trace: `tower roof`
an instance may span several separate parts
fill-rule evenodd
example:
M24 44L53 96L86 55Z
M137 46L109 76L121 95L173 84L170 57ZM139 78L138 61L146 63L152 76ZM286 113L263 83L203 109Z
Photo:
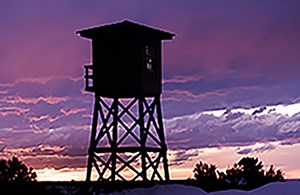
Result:
M77 31L76 30L76 34L78 34L82 37L91 39L103 37L108 38L112 38L120 36L130 37L143 36L156 38L162 40L169 40L171 39L176 35L174 34L157 29L153 28L126 20L124 20L124 21L116 23L85 29Z

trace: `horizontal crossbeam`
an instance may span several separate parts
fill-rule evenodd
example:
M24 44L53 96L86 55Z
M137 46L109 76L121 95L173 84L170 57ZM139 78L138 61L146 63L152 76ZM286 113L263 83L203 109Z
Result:
M131 153L140 152L141 150L141 148L139 147L120 147L115 149L111 148L99 147L100 148L95 148L94 151L96 153L108 153L112 152L123 153L129 152ZM146 147L142 149L144 150L142 151L151 152L160 152L164 150L161 148Z

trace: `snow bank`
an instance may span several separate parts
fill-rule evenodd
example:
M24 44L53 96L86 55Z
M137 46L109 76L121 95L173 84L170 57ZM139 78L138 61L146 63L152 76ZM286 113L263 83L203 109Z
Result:
M158 185L151 188L141 188L126 190L119 192L115 192L110 195L124 195L128 194L133 195L141 195L139 194L146 195L186 195L184 194L191 195L300 195L300 181L288 181L286 182L281 182L271 183L254 190L250 191L233 190L229 190L216 192L207 193L199 188L182 185L178 184L162 185Z
M161 194L166 195L175 195L179 194L181 195L185 194L190 195L207 195L207 193L201 189L199 188L192 187L179 184L171 184L167 185L159 185L149 188L139 188L130 190L126 190L119 192L115 192L110 195L122 195L126 194L135 195L141 195L139 194L146 195L157 195Z

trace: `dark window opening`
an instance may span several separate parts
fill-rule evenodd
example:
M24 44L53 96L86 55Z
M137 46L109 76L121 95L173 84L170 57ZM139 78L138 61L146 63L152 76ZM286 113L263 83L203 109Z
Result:
M151 72L155 72L156 69L155 64L156 59L155 58L155 53L153 45L152 47L148 45L147 44L145 48L146 62L146 69Z

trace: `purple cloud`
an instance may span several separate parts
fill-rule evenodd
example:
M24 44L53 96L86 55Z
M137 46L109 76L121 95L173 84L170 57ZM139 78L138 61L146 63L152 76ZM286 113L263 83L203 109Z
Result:
M295 115L291 117L278 114L267 114L259 116L255 116L239 113L231 113L225 114L219 117L199 112L193 114L165 120L167 137L170 148L175 149L186 149L207 147L228 146L237 146L250 145L257 142L264 142L283 141L291 139L295 139L298 135L300 130L298 122L299 120L299 115Z

